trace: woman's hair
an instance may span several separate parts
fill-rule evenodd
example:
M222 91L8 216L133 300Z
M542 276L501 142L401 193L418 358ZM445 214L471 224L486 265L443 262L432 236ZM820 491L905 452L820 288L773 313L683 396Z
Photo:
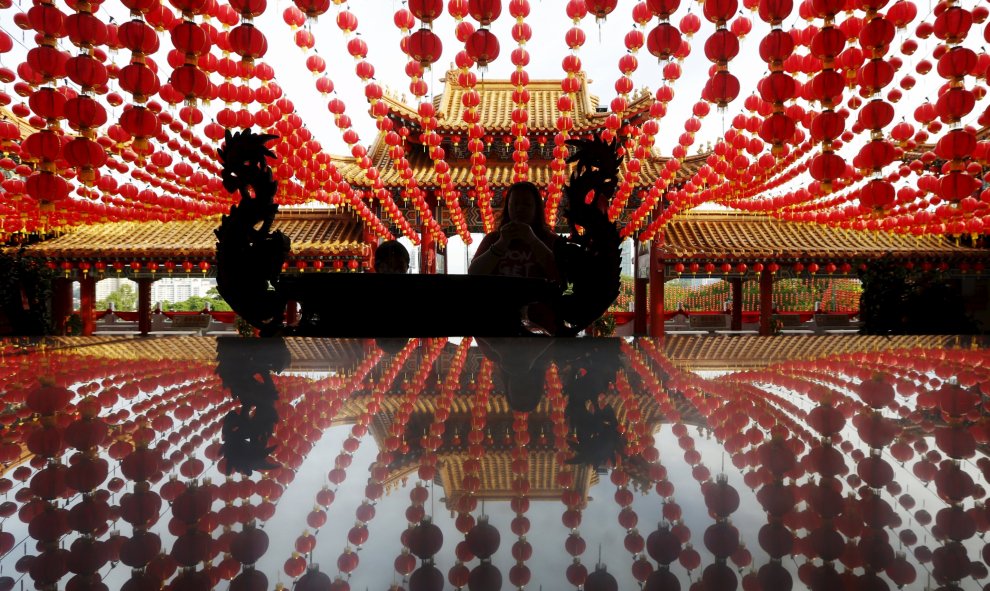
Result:
M546 220L545 207L543 199L537 186L531 182L525 181L521 181L512 184L506 190L504 194L503 205L499 224L499 228L510 222L509 207L510 195L515 191L531 193L535 201L535 220L530 224L537 236L544 237L550 237L556 235Z
M408 271L410 260L410 255L406 248L399 242L395 240L386 241L379 245L375 251L374 258L374 268L376 273L396 273L403 274Z

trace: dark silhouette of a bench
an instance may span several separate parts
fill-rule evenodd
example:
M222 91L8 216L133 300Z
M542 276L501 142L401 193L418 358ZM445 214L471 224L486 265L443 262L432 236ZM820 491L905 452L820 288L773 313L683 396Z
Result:
M546 280L492 276L440 275L408 275L357 273L332 273L328 274L287 276L279 280L277 290L282 297L299 302L302 310L300 322L294 334L340 337L516 336L525 333L522 321L522 308L534 302L552 303L559 295L559 290Z

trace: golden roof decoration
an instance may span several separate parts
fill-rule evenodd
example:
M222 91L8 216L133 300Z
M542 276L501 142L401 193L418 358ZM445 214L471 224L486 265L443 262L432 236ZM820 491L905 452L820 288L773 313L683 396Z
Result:
M16 115L6 107L0 107L0 120L5 120L10 121L17 125L21 138L26 138L31 135L37 130L28 123L26 118L21 118Z
M217 242L213 231L219 226L220 218L212 217L188 221L154 222L121 222L79 226L56 238L27 247L25 253L29 256L68 259L139 257L181 259L213 259ZM292 257L323 256L369 256L369 246L362 241L362 226L358 219L348 215L333 214L326 211L296 213L283 210L276 219L272 228L282 230L292 241Z
M516 87L507 79L479 79L474 88L482 97L478 108L480 125L489 133L506 133L512 127L511 112L516 106L512 99L512 94ZM560 80L538 79L529 82L526 88L530 95L528 128L535 133L555 133L558 114L557 102L561 94ZM463 121L464 106L461 99L468 89L458 83L458 71L452 68L440 81L445 83L444 92L433 99L440 130L448 132L467 129L469 125ZM588 92L587 80L583 78L571 116L574 121L574 131L579 132L599 127L608 113L598 111L599 99ZM415 109L389 91L382 98L393 112L407 119L418 120L418 115ZM636 102L645 100L643 96L637 95Z
M990 251L956 245L943 236L917 236L879 232L874 233L830 227L818 224L782 221L764 215L717 211L683 213L675 217L665 226L663 250L667 261L690 260L712 260L741 261L775 259L815 259L839 262L844 259L875 259L895 257L989 258Z
M425 150L414 144L407 144L406 158L413 173L413 179L418 186L426 188L438 186L432 162ZM368 155L379 172L379 177L386 187L400 187L404 182L388 153L388 147L380 137L375 140ZM347 183L357 187L371 187L374 182L365 176L364 172L353 157L333 157L335 165ZM506 187L512 184L514 162L510 159L502 160L491 158L487 162L487 179L490 185L496 187ZM654 185L663 171L667 158L654 154L642 161L636 187L645 188ZM529 162L529 180L539 186L546 186L550 182L552 173L549 160L532 158ZM470 188L475 185L468 162L450 161L451 165L449 174L455 187ZM708 153L686 157L682 160L681 169L678 174L679 179L685 180L695 174L705 163Z

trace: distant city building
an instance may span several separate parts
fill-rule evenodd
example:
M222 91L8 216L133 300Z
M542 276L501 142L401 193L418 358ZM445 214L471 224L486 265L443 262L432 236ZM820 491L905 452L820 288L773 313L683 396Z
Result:
M208 291L216 286L216 278L165 278L154 282L152 286L151 299L153 304L166 301L174 303L184 301L194 296L205 297ZM126 283L130 284L133 290L137 292L137 284L130 279L118 278L107 278L96 283L96 300L103 300Z

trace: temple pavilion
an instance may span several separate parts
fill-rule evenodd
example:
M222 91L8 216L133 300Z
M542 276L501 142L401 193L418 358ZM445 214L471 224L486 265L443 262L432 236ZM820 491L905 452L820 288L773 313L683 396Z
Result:
M652 208L657 186L676 191L709 160L710 151L686 156L675 173L668 173L667 159L650 150L632 172L624 162L623 177L630 186L621 208L610 212L626 236L640 240L635 263L635 334L662 335L664 282L679 277L720 278L730 282L733 303L731 329L742 328L742 286L745 281L760 282L760 334L771 334L772 285L776 279L819 273L854 277L859 266L880 260L896 260L971 276L983 270L990 255L986 249L963 246L957 238L935 234L919 236L788 221L765 215L728 210L681 213L671 216L644 240L643 230L664 211L666 191ZM559 164L567 149L555 145L560 80L530 80L526 144L511 134L514 85L508 80L483 80L471 89L461 85L455 69L444 77L445 88L433 101L440 144L423 145L422 116L399 95L386 91L381 100L393 132L380 131L366 153L380 173L372 180L354 156L332 158L342 181L361 191L383 185L393 196L404 226L417 229L421 238L421 273L437 273L437 257L445 256L445 237L491 231L506 188L519 177L519 149L526 147L527 178L547 191L548 220L565 230L559 211L559 181L567 175ZM94 331L95 281L108 277L131 278L138 283L140 331L147 334L151 326L151 283L164 277L207 276L213 273L215 238L212 233L220 220L207 218L189 221L105 223L71 228L63 234L27 247L25 252L61 272L54 289L54 318L70 315L72 282L80 281L84 334ZM356 272L368 269L378 239L370 226L368 209L398 235L397 219L386 216L380 201L370 202L362 214L343 208L282 207L275 225L292 239L292 251L284 273ZM606 132L611 113L589 91L584 77L569 112L573 122L572 137L586 137L595 132ZM622 116L617 139L626 141L625 131L650 120L651 95L636 92ZM487 136L471 139L463 115L466 92L479 94L478 116ZM435 150L441 149L456 196L441 195ZM402 198L410 177L423 192L426 206ZM389 155L396 138L406 146L401 166ZM478 162L486 163L484 180L477 177Z

